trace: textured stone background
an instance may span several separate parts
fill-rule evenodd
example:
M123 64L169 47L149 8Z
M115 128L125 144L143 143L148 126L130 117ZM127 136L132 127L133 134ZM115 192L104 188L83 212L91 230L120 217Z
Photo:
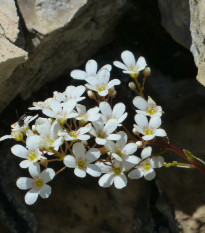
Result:
M0 50L2 62L0 62L0 109L7 107L0 116L0 136L10 133L10 125L18 119L17 112L20 117L34 101L39 101L51 96L54 90L64 91L66 86L72 82L69 77L69 71L85 63L87 59L94 58L102 65L119 59L121 51L128 49L134 52L137 56L144 55L148 63L152 70L152 75L146 84L146 91L165 109L164 124L172 143L180 147L188 149L205 160L204 136L205 132L205 88L196 81L197 70L195 63L199 67L203 53L203 2L171 1L142 0L136 1L53 1L27 1L22 6L21 1L3 1L0 10L0 41ZM148 182L143 180L129 181L127 188L119 191L113 188L103 189L97 186L97 180L93 178L81 179L74 176L72 170L67 170L59 175L52 183L52 195L46 200L39 199L35 205L31 207L26 206L23 199L25 192L16 188L15 184L17 177L29 174L18 167L19 159L11 155L10 148L14 142L8 140L0 143L0 233L7 233L97 233L159 233L176 233L180 232L189 233L205 233L205 178L196 171L176 168L171 169L159 169L156 181ZM132 108L130 102L134 96L127 90L128 78L122 75L120 71L113 69L112 77L119 77L123 84L118 90L121 101L125 103L130 114L132 114ZM180 159L171 153L166 155L167 160ZM11 58L6 59L6 54L12 54ZM10 23L5 19L5 15L9 16ZM188 51L192 44L192 54ZM132 116L126 122L133 121ZM189 11L190 6L194 7Z

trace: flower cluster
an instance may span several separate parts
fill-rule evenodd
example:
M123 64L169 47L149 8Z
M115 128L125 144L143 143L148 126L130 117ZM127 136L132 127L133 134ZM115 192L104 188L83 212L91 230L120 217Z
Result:
M85 71L79 70L74 70L70 73L72 78L84 81L85 85L75 86L68 86L63 93L55 91L53 97L49 98L42 102L36 102L28 109L42 112L45 117L33 116L26 116L21 120L12 125L11 134L1 137L0 140L11 138L20 142L11 148L12 153L19 158L23 159L20 163L20 167L28 170L32 178L22 177L17 180L17 187L21 189L29 189L25 197L25 202L30 205L36 201L39 195L43 198L47 198L51 193L51 188L47 183L53 179L57 174L67 168L71 168L76 176L84 178L87 174L94 177L99 177L99 185L105 188L114 184L117 189L121 189L127 185L127 176L131 179L138 179L144 176L145 180L150 180L156 177L155 168L159 168L163 166L165 159L157 153L152 154L152 148L149 144L157 137L166 137L166 133L164 129L160 128L161 124L162 108L155 103L151 97L146 98L141 94L145 84L145 80L150 70L147 66L145 59L141 57L136 61L134 55L129 51L124 51L121 56L124 64L118 61L113 62L116 67L123 69L123 73L130 75L136 82L139 89L133 88L138 95L133 99L133 104L137 109L133 121L133 133L130 133L125 126L125 121L128 115L125 104L121 102L111 104L117 93L116 88L122 82L118 79L114 79L110 80L112 66L108 64L97 70L98 66L96 60L89 60L86 64ZM49 166L53 162L61 162L63 166L59 171L55 171ZM143 84L139 85L138 75L144 70ZM89 99L93 106L89 109L85 105ZM89 98L85 97L86 91ZM43 169L41 173L39 169Z

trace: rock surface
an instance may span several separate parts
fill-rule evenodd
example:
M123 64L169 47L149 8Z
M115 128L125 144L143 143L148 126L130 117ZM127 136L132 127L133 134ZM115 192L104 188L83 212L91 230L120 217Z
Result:
M117 0L111 1L107 0L101 1L88 0L88 1L83 0L75 1L65 0L37 1L28 0L24 1L17 1L18 6L25 23L24 29L26 49L29 54L29 58L27 62L17 68L12 74L9 79L4 78L4 82L2 81L0 88L1 97L0 100L0 112L17 94L21 94L22 98L26 99L30 96L32 92L37 90L46 83L51 81L64 73L69 69L81 64L114 38L114 29L120 17L128 10L131 5L125 6L126 0ZM7 59L7 62L11 61Z
M14 1L12 0L2 0L1 2L0 15L0 86L9 78L15 69L19 64L24 63L27 59L27 52L16 46L15 47L15 42L17 41L19 34L18 23L19 25L19 17L18 17ZM0 105L6 103L10 100L9 96L4 96L4 93L0 92L0 97L1 101Z
M205 13L204 15L205 9L205 2L202 0L197 1L191 0L189 0L190 6L190 12L191 22L190 27L192 39L191 51L193 54L198 70L197 80L204 85L205 85L205 78L204 74L205 68Z
M158 0L158 3L161 14L162 20L162 24L165 28L171 35L173 39L177 41L180 44L188 49L190 48L191 44L191 36L189 26L190 28L190 18L189 1L185 0L179 0L181 1L175 0L170 0L166 1L162 0Z

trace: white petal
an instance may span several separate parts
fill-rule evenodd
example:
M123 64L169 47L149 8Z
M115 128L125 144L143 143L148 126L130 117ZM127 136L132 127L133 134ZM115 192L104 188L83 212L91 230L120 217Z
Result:
M107 140L112 140L117 141L122 137L118 134L110 134L107 138Z
M141 161L141 159L134 155L132 155L128 156L128 158L126 160L126 161L136 165L137 164Z
M142 150L141 154L141 158L144 159L150 156L152 152L152 148L149 146L147 147L146 147Z
M64 163L67 167L71 168L75 168L77 164L76 165L76 160L73 156L69 155L68 155L64 157Z
M144 140L148 140L146 141L151 140L156 136L154 134L152 135L146 135L141 138Z
M36 136L31 136L27 137L26 141L26 145L29 150L37 150L39 146L40 141L40 137L35 135Z
M135 121L139 127L143 129L144 127L148 127L148 120L146 116L142 114L136 114L134 120L135 118Z
M99 167L93 164L89 164L86 171L87 173L94 177L99 177L101 175L101 171Z
M142 170L136 169L132 170L128 175L128 177L131 179L138 179L142 177L143 176L143 172L140 171Z
M115 131L118 125L118 122L114 119L110 119L112 120L109 120L106 124L104 128L104 133L107 135L111 134L114 130Z
M55 177L55 172L52 168L48 168L44 170L43 170L39 176L43 179L45 183L49 182L51 180Z
M111 168L111 163L108 163L108 161L105 165L104 163L100 161L99 163L99 161L94 164L99 167L101 171L101 172L106 173L110 172Z
M97 144L101 145L105 145L106 141L107 140L102 138L96 137L96 139L95 139Z
M125 187L127 184L127 179L125 175L126 174L120 174L120 175L115 177L114 180L114 184L117 189L121 189Z
M149 127L156 129L161 125L161 118L158 116L155 116L151 117L151 118L149 122Z
M78 142L74 144L73 147L73 152L77 159L78 158L85 156L86 150L83 144L79 142Z
M125 111L125 105L123 103L119 103L115 105L113 109L113 117L117 119L118 119L122 116Z
M150 160L151 166L154 168L159 168L163 166L164 162L164 158L161 156L153 156Z
M114 61L113 64L117 67L124 70L127 70L127 68L123 63L118 61Z
M100 151L96 148L92 148L89 150L88 151L85 156L88 160L90 163L91 163L97 160L100 156Z
M71 77L78 80L85 80L86 74L86 72L81 70L73 70L70 74Z
M140 96L138 96L133 99L133 103L135 107L141 110L145 110L147 108L148 104L146 100Z
M55 118L56 114L50 109L48 108L44 108L42 111L45 115L50 117Z
M86 64L86 68L85 68L87 73L93 75L95 75L97 72L97 62L94 60L89 60Z
M127 67L135 66L136 65L136 61L134 56L132 52L125 50L127 51L122 52L121 57L123 61Z
M109 89L116 85L118 85L122 82L118 79L115 79L111 80L108 84L108 89Z
M156 174L154 170L152 169L150 169L150 172L146 173L144 176L145 179L147 180L151 180L155 178Z
M106 187L110 187L113 183L114 179L114 176L110 174L104 174L99 180L98 182L100 186L106 188Z
M40 189L39 195L44 199L49 197L51 193L51 187L49 185L45 184L41 190Z
M138 67L138 71L144 70L147 65L147 64L144 57L140 56L137 61L136 66Z
M112 70L112 66L108 64L106 65L105 65L100 69L106 69L110 71Z
M163 137L167 136L167 135L164 129L156 129L155 134L156 136L160 136Z
M29 166L29 171L30 175L34 178L38 176L39 176L40 172L40 165L38 164L34 164L31 166Z
M6 139L12 139L14 137L11 135L7 135L0 137L0 141L2 141Z
M27 158L28 150L24 147L21 145L15 145L11 148L11 152L18 157L23 158Z
M50 107L53 111L55 113L61 112L62 110L62 105L57 101L56 100L52 100L51 102L50 100Z
M71 113L74 108L76 105L76 101L71 99L72 100L67 101L64 106L63 109L63 111L67 113L67 114Z
M137 131L138 132L144 135L144 130L140 127L138 125L134 124L134 127Z
M120 140L118 140L117 144L121 149L126 145L127 141L127 135L124 131L120 131L117 133L121 136Z
M86 172L83 170L77 167L74 169L74 171L75 175L81 178L84 178L86 176Z
M109 82L110 76L110 71L106 69L100 69L98 73L98 79L100 80L97 80L101 83L107 84Z
M18 165L22 168L28 168L34 163L28 160L24 160Z
M17 179L16 184L19 189L23 189L24 190L29 189L33 187L33 179L25 177L21 177Z
M107 118L108 117L112 115L112 110L109 103L105 102L101 102L99 106L100 108L101 113Z
M127 145L123 147L122 152L126 154L127 155L129 155L135 153L137 151L137 147L136 143L128 143Z
M28 191L25 196L25 200L26 204L31 205L35 203L38 197L39 191L35 190L36 189L32 189Z

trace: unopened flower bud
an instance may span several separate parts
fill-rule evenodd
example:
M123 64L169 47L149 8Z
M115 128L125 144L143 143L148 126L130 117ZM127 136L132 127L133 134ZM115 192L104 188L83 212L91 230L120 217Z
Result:
M131 90L135 90L136 88L136 86L134 82L129 82L128 86Z
M142 146L142 142L141 141L137 141L136 144L139 148L140 147Z
M146 76L150 76L151 72L151 71L150 67L146 67L143 72L144 75Z
M138 135L138 132L134 127L132 131L134 133L132 134Z
M110 92L110 96L113 98L115 98L115 97L117 93L117 91L115 89L111 94Z
M115 88L113 87L109 89L109 93L112 94L114 91L115 93Z
M88 97L92 99L96 98L95 97L95 95L93 91L89 90L87 92Z

